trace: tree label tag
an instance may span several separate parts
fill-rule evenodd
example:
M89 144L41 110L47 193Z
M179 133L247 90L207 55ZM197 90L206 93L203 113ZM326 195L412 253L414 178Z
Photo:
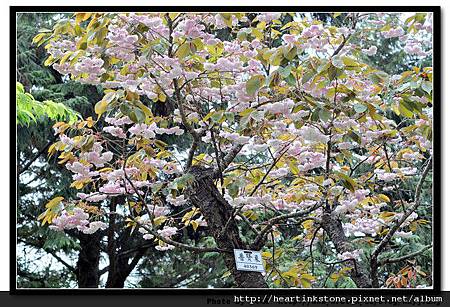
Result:
M234 254L236 266L237 270L244 271L265 272L262 259L261 252L259 251L244 250L238 249L234 249Z

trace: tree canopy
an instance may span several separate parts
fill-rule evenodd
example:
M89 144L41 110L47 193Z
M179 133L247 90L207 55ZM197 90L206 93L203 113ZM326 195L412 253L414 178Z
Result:
M327 288L332 287L426 287L432 285L432 125L433 113L432 14L346 13L314 14L282 13L76 13L59 19L51 30L42 30L32 41L48 52L45 64L61 74L64 88L76 83L95 87L101 94L90 113L75 121L57 121L52 127L58 139L48 146L48 155L71 174L70 194L53 193L37 218L48 232L75 237L81 245L75 274L80 287L99 287L99 276L108 271L106 287L123 287L127 278L137 266L142 287L166 287L195 286L264 288L277 287ZM232 249L261 250L266 273L238 271ZM99 266L102 251L109 256L104 272Z

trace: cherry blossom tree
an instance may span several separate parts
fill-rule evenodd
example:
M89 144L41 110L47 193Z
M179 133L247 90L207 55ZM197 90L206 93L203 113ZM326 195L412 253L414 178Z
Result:
M36 44L45 43L49 56L46 63L73 80L103 87L105 97L94 106L97 116L73 123L59 122L53 127L60 139L49 148L49 155L57 155L63 165L73 173L72 188L80 190L76 199L55 198L49 201L39 219L56 231L78 231L89 236L107 228L116 215L127 220L129 228L140 233L144 239L154 242L157 250L169 252L176 248L198 253L214 253L222 257L237 287L324 287L328 282L350 277L355 287L416 287L419 279L430 274L413 265L411 259L430 251L431 242L424 242L415 250L405 250L421 228L430 233L432 148L432 67L419 64L432 56L432 14L336 13L331 17L340 23L327 23L314 19L311 14L277 13L75 13L73 18L59 22L54 28L35 37ZM399 42L405 55L417 59L418 65L394 75L383 72L383 68L368 64L383 51L368 43L368 37ZM266 273L237 271L232 249L263 250ZM408 264L401 272L388 272L387 267L394 263ZM187 231L196 232L204 239L196 242L186 237ZM280 262L286 256L296 260L287 265ZM178 145L188 141L187 149Z

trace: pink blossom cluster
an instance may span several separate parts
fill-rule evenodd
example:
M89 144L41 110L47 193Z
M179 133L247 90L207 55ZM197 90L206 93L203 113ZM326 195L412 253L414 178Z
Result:
M234 143L243 144L245 144L249 142L250 138L251 137L243 136L235 132L231 133L229 132L221 131L219 135L224 138Z
M164 226L164 227L156 232L162 237L167 239L171 239L172 236L176 234L178 230L176 227ZM157 247L155 245L155 249L162 251L171 250L175 248L175 246L166 243L160 240L159 239ZM143 238L147 240L150 240L154 238L154 236L148 232L145 228L141 227L140 229L139 227L139 232L144 233Z
M273 200L272 199L271 195L257 196L240 196L233 199L228 195L224 196L229 202L232 206L238 207L243 206L243 210L250 210L254 209L261 208L263 204L269 204Z
M377 52L377 47L375 46L371 46L367 49L363 49L362 52L367 55L370 56L372 56L376 54Z
M361 249L357 249L357 250L342 252L344 253L339 253L337 256L338 259L343 260L351 259L360 260L363 253L363 250Z
M311 25L311 26L304 29L301 34L303 38L310 38L321 35L323 31L323 27L319 25Z
M123 116L119 118L109 117L107 117L105 118L105 122L109 123L115 126L122 126L127 124L131 124L134 122L127 116Z
M75 180L82 180L89 179L100 174L96 171L91 171L90 169L90 165L86 165L81 163L77 161L71 163L70 162L66 163L66 168L74 173L73 178Z
M110 25L108 28L109 31L106 38L110 41L111 45L106 51L108 55L112 56L125 61L133 61L135 58L135 54L133 51L135 50L137 41L138 41L138 36L134 34L129 34L126 29L115 25Z
M425 56L428 54L422 48L422 46L417 42L407 42L407 43L404 48L404 51L408 54L421 56Z
M92 234L100 229L102 230L107 228L106 224L100 221L88 222L89 214L85 213L81 208L74 208L71 214L65 210L57 217L52 221L52 225L48 228L59 231L74 229L77 229L82 232L86 234Z
M174 197L169 193L167 197L166 198L167 202L168 202L174 206L181 206L187 203L187 199L185 199L184 195L182 195Z
M106 199L108 195L94 192L89 194L81 193L77 193L77 197L78 197L83 200L85 200L89 202L97 202L102 201Z
M403 35L404 35L404 30L400 27L395 27L397 28L392 28L386 31L382 31L381 34L384 38L392 38L399 37Z
M353 219L353 223L344 223L343 228L346 236L351 236L362 237L368 235L372 236L376 236L380 230L383 224L379 221L372 218L364 217Z
M90 163L94 164L97 167L103 167L106 163L111 161L113 157L113 153L109 151L101 153L102 149L101 145L98 143L93 144L98 146L94 146L92 151L86 152L80 154L80 159L83 159Z
M126 134L124 131L121 127L113 126L105 126L107 127L103 127L103 131L104 131L116 137L121 138L126 138Z
M262 110L275 114L289 115L291 112L292 107L295 105L294 101L291 99L286 99L286 100L278 102L265 104L265 105L261 107Z
M398 178L398 174L388 172L382 169L378 169L374 170L374 172L376 175L377 179L382 181L389 182L393 181Z
M300 153L297 158L299 164L298 166L299 170L305 172L315 168L321 167L325 167L326 158L323 153L317 152L306 151L301 153Z

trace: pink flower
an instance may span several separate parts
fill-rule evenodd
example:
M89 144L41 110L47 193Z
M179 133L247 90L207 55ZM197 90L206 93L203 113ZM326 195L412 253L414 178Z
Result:
M178 229L175 227L164 226L162 230L158 230L158 235L159 233L162 237L169 238L174 235L175 235Z
M65 229L69 230L80 227L84 227L90 222L87 220L90 216L80 208L74 208L71 214L64 210L60 216L52 220L52 224L49 228L58 231L62 231Z
M390 30L381 32L382 36L385 38L390 38L399 37L403 35L404 34L404 30L400 27L395 27L397 28L391 28Z
M173 198L172 194L169 193L169 194L166 199L169 203L175 206L179 206L184 205L187 201L184 197L184 195L181 195L177 197Z
M108 126L103 128L103 131L107 132L114 136L121 138L125 138L126 136L122 128L113 126Z
M81 227L81 231L85 234L92 234L98 231L99 230L103 230L107 228L107 224L103 223L105 222L98 221L94 221L94 222L89 223L89 225L85 227Z
M362 49L362 52L367 55L370 56L372 56L376 54L377 52L377 47L375 46L371 46L367 49Z
M296 44L294 43L298 40L297 39L295 35L288 34L284 34L282 37L283 41L287 44L292 44L290 45Z
M125 189L118 183L112 183L110 182L106 184L99 188L99 191L106 194L123 194L125 193Z

